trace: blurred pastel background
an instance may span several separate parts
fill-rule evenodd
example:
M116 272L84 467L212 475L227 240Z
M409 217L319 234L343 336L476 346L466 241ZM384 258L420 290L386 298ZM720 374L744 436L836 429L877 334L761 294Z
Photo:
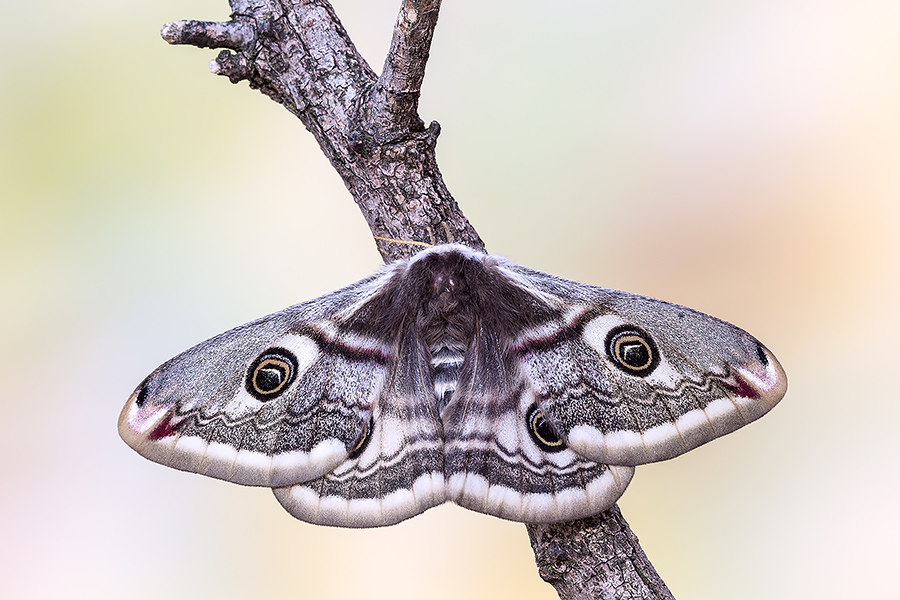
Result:
M678 599L897 598L895 571L900 552L899 340L900 336L900 4L896 0L546 1L445 0L426 79L420 115L444 126L438 149L444 179L492 251L557 275L677 301L731 321L762 339L790 374L789 395L769 416L745 429L665 464L640 467L620 506L662 576ZM343 186L300 123L261 94L206 72L214 51L165 45L157 33L165 21L188 18L227 20L226 1L2 0L4 20L0 74L0 594L4 598L556 598L536 572L524 527L445 505L390 529L357 531L317 527L292 520L267 490L242 487L172 470L144 460L119 440L114 427L120 408L137 383L163 360L220 331L356 280L380 265L366 226ZM335 6L364 55L379 71L400 0L337 0Z

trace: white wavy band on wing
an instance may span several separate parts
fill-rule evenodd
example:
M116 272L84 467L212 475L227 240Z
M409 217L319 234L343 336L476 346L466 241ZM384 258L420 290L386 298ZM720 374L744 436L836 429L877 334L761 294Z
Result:
M737 374L722 382L734 384L734 395L713 400L704 407L690 410L672 422L658 425L643 431L623 430L604 433L592 425L578 424L568 432L567 443L572 450L593 461L607 464L636 465L665 460L672 458L735 430L763 416L781 400L787 390L787 378L781 365L769 351L759 346L765 353L766 361L757 365L757 370L746 367L736 367Z
M247 450L239 450L228 444L209 442L195 436L182 436L175 435L157 440L144 439L135 449L146 458L182 470L194 472L244 485L272 487L278 487L316 479L331 471L346 459L349 451L342 442L336 439L326 439L315 445L310 452L291 451L273 455Z
M485 477L471 472L456 473L448 479L447 494L450 500L468 509L514 521L530 523L544 523L568 521L583 518L600 513L613 505L624 492L630 482L634 472L634 467L610 466L603 474L586 483L584 487L560 489L553 493L530 493L518 491L505 486L491 485Z
M296 518L309 522L324 525L360 528L391 525L416 515L434 506L441 504L446 501L443 472L430 472L419 476L410 488L396 490L382 497L374 498L358 498L350 499L334 495L322 497L314 489L302 484L274 489L275 496L285 509Z
M739 407L736 398L722 398L710 402L705 409L694 409L684 414L674 422L661 424L644 431L623 430L604 433L594 426L584 424L573 427L568 436L568 445L575 452L595 462L619 465L636 465L667 460L737 429L765 413L756 401Z

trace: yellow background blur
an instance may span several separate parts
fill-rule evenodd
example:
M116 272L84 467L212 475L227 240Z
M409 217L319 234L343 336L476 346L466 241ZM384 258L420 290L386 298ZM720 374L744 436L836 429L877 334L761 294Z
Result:
M900 4L896 0L544 1L445 0L426 80L420 115L443 124L438 157L449 187L492 251L557 275L677 301L731 321L762 339L790 374L789 395L770 415L745 429L668 463L641 467L619 505L675 596L682 599L895 598L900 522L898 360L900 281ZM2 598L555 598L536 573L524 527L445 505L390 529L355 531L312 526L290 519L269 493L170 470L140 458L116 437L117 413L136 384L163 360L220 331L356 280L380 264L365 225L341 182L297 120L260 94L206 73L213 51L167 46L157 35L163 22L186 18L226 20L226 0L4 1L0 72L0 590ZM335 6L365 57L379 71L400 0L339 0Z

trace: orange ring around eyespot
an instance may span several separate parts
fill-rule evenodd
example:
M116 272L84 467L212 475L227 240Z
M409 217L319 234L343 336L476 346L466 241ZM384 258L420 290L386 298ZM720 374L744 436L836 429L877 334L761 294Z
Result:
M290 351L279 347L272 347L263 352L250 366L245 382L245 388L253 396L259 400L264 401L274 398L284 391L294 380L296 372L297 359ZM279 379L276 385L268 389L264 388L260 383L260 374L266 371L277 372Z

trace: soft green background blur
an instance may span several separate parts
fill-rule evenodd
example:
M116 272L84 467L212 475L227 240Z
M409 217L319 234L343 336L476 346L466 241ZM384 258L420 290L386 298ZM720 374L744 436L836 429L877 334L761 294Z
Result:
M894 572L900 552L898 341L900 334L900 4L895 0L579 0L561 3L532 0L445 0L420 113L443 124L438 156L449 187L492 251L557 275L677 301L734 322L760 338L779 357L791 378L787 398L758 423L673 461L641 468L619 505L676 597L686 599L897 598ZM555 598L536 573L524 527L446 505L384 530L351 531L312 526L290 519L267 490L245 488L165 468L138 457L115 434L117 414L136 384L163 360L222 330L358 279L380 264L367 229L342 184L298 121L259 93L206 73L213 51L167 46L157 35L163 22L186 18L226 20L226 0L2 1L4 25L0 48L0 453L0 595L4 598ZM339 0L335 6L364 55L379 71L400 0Z

